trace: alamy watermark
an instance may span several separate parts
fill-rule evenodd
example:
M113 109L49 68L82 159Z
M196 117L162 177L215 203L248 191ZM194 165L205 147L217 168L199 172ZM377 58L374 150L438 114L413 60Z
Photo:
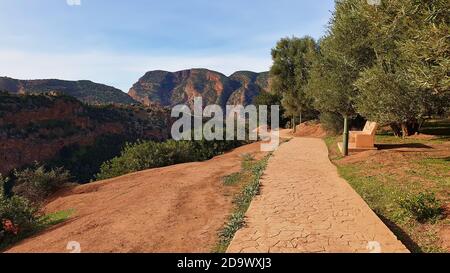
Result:
M72 6L81 6L81 0L66 0L67 5Z
M81 253L81 244L79 242L75 241L69 241L66 246L66 249L70 251L70 253Z
M172 125L171 132L173 140L205 140L209 141L218 140L224 140L228 141L239 140L239 141L248 140L254 141L263 140L261 147L261 151L274 151L279 145L279 105L274 105L270 106L270 123L269 120L269 107L265 105L256 106L252 105L245 106L241 105L227 105L224 110L220 105L209 105L203 108L203 102L202 97L194 97L193 109L186 105L178 105L172 108L171 116L179 119Z
M372 241L368 242L368 243L366 248L371 252L369 253L382 253L382 248L380 242L376 241Z

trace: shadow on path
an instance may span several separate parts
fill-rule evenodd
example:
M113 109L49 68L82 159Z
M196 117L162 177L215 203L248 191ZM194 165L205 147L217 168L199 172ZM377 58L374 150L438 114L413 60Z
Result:
M411 252L412 253L423 253L423 251L418 244L414 242L408 234L400 227L393 222L382 215L377 213L376 213L378 217L382 220L385 225L389 227L389 228L398 238Z

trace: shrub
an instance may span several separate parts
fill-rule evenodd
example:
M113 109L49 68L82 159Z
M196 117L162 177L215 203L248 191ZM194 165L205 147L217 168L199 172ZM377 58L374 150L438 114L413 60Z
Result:
M411 195L405 198L400 200L400 206L406 210L414 216L417 221L421 222L425 222L429 221L436 220L442 216L443 211L441 202L437 199L433 193L420 193L416 195Z
M120 156L114 158L102 164L100 171L96 176L97 180L107 179L130 173L152 168L162 167L182 163L207 160L224 152L239 146L244 142L236 141L179 141L169 140L164 142L140 141L134 144L127 143Z
M70 173L62 168L55 168L47 171L44 166L39 166L37 162L34 167L25 169L21 171L15 170L14 174L16 178L13 190L14 193L25 198L34 203L38 203L42 201L52 193L53 193L65 184L69 182L70 178Z
M4 192L4 184L8 181L0 175L0 249L8 245L17 241L35 231L39 226L39 221L37 213L38 209L25 198L15 195L10 198L7 197Z

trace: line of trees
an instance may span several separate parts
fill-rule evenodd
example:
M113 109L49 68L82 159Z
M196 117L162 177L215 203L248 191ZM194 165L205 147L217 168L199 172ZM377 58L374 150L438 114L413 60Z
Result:
M300 117L300 123L304 115L314 115L318 110L324 119L331 117L338 120L353 119L359 116L390 126L395 134L404 137L416 133L425 119L433 115L441 115L449 111L450 103L450 2L446 0L383 0L380 5L371 5L365 0L339 0L336 4L325 36L316 42L310 37L281 39L272 51L273 65L271 69L272 89L279 96L286 115L292 118L294 125L296 117Z

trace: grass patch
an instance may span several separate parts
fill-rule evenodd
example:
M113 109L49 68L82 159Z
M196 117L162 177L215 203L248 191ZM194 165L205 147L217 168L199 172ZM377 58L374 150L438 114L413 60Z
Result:
M42 222L44 227L50 227L64 222L68 220L75 212L74 208L69 210L66 210L60 211L43 216L41 219Z
M342 154L339 150L337 144L340 140L341 141L342 137L334 136L328 136L324 138L324 140L327 146L328 147L330 160L337 160L343 158Z
M224 183L241 184L242 188L235 198L234 201L235 208L224 227L218 232L219 239L217 245L214 247L213 252L218 253L224 253L228 247L236 232L245 225L245 214L254 196L259 195L260 183L260 179L266 167L271 154L258 161L256 161L252 156L246 155L243 156L241 172L233 174L224 179Z
M242 174L241 172L237 172L230 175L224 177L223 180L224 185L229 186L235 185L236 184L240 182L242 178Z
M424 192L426 193L420 193L416 195L411 195L404 199L400 200L400 206L404 209L408 211L418 222L423 223L430 221L434 222L442 218L443 214L442 203L441 201L437 199L434 193Z
M379 151L376 155L372 153L366 157L350 157L351 160L345 160L335 152L340 137L330 137L324 140L328 146L331 160L337 167L340 175L345 179L366 202L370 207L405 245L412 252L447 252L441 245L440 231L447 229L449 221L444 217L443 208L450 200L449 192L450 178L450 167L448 155L445 148L440 149L439 142L433 139L403 139L387 135L377 136L377 143L384 144L399 144L422 143L426 145L434 145L432 149L422 149L418 152L415 147L410 151L401 152L392 150ZM404 147L410 146L400 145Z

